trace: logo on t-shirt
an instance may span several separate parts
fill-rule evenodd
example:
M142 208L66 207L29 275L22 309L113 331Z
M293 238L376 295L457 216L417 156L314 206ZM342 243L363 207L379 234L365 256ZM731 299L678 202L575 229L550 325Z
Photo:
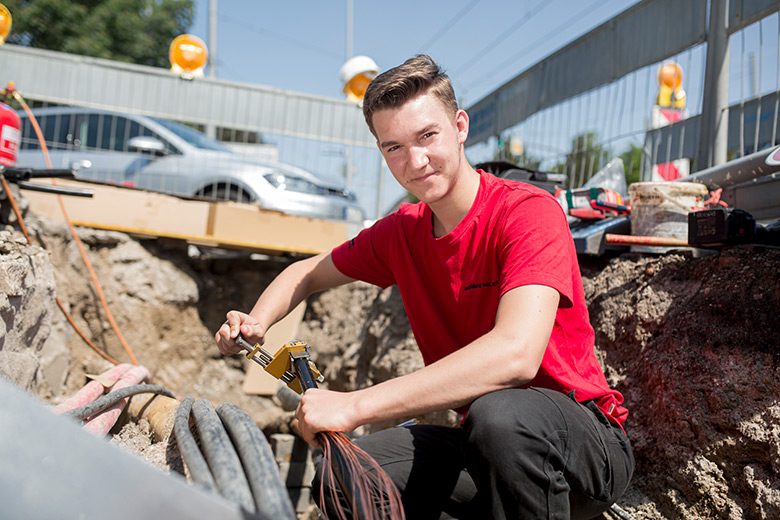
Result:
M479 283L475 283L468 285L464 288L464 291L467 291L475 289L480 289L493 287L498 286L499 282L498 279L494 281L484 282Z

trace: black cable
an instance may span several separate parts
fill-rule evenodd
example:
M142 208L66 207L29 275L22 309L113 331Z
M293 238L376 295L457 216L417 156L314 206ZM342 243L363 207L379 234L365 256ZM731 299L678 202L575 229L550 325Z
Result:
M470 88L488 82L495 82L497 73L508 70L507 67L514 62L520 57L527 54L540 45L549 42L552 36L559 34L572 24L593 10L603 0L595 0L593 2L558 26L541 37L528 46L522 48L522 50L505 60L495 68L486 74L483 74L479 80L466 84L466 88Z
M130 396L142 393L151 393L163 395L167 397L175 398L174 394L162 386L154 384L140 384L116 390L102 396L91 403L71 410L64 413L63 415L82 420L97 414L101 412L123 399Z
M428 41L419 48L421 53L430 47L442 36L451 29L452 29L456 22L457 22L477 5L480 0L469 0L465 6L441 27L439 31Z
M501 48L498 44L510 35L536 16L540 11L550 3L541 0L532 8L528 11L515 23L484 47L474 54L470 60L456 70L454 74L459 75L479 61L483 60L486 53L497 48Z
M193 397L187 397L181 403L176 412L174 424L174 432L182 460L189 471L190 477L196 484L209 491L217 492L217 487L210 470L190 430L189 421L193 401Z
M269 445L263 434L248 415L235 405L223 404L217 412L207 400L194 401L192 397L186 397L176 411L174 422L174 432L182 460L187 467L192 481L206 490L216 492L250 512L259 512L261 518L295 520L295 514L286 489L279 476L279 472ZM82 420L100 413L122 399L141 393L152 393L174 398L174 394L162 386L154 384L140 384L113 391L86 405L69 411L63 414ZM202 453L190 429L189 419L192 412L203 449Z
M275 519L295 520L296 516L286 488L280 477L278 467L266 438L253 421L243 410L232 404L223 404L215 409L232 441L241 461L253 495L257 511Z
M204 454L221 496L239 505L249 512L255 512L254 501L241 462L219 418L210 402L202 399L193 402L192 411Z
M362 509L362 504L355 497L354 492L356 488L347 461L347 457L336 442L331 439L331 435L338 435L333 432L319 432L318 441L322 444L326 443L330 444L331 458L330 462L332 473L343 496L352 509L354 518L363 518L367 516ZM292 362L293 368L304 392L309 389L318 388L317 384L313 377L307 358L293 357Z

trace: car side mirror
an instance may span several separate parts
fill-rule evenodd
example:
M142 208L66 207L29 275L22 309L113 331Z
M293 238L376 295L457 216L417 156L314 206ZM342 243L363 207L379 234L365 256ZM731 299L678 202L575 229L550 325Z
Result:
M167 153L164 143L155 137L147 136L136 136L128 140L127 146L130 151L134 151L152 154L156 156L165 156Z

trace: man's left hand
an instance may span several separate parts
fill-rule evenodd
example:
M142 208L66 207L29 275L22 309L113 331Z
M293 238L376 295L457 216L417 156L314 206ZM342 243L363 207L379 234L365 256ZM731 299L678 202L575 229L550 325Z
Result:
M318 432L325 431L350 432L360 425L357 416L355 392L345 393L313 388L305 392L297 409L295 416L298 422L298 429L301 436L306 442L313 446L317 445L315 437Z

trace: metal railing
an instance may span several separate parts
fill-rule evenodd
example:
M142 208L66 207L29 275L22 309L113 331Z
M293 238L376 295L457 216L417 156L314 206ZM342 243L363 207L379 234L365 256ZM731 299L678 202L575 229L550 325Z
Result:
M394 186L377 150L358 106L344 101L265 87L204 78L188 82L165 70L49 51L6 45L0 48L0 85L12 81L33 106L69 106L98 110L109 110L126 119L141 116L179 122L219 138L240 160L256 163L278 162L285 166L297 167L319 178L318 184L341 187L353 193L366 218L373 218L403 192ZM59 135L60 129L51 128L48 140L65 167L88 150L100 152L108 145L114 153L136 154L135 168L144 161L155 163L171 163L172 153L162 159L139 155L138 150L124 149L128 140L136 135L134 126L129 135L107 135L114 142L98 142L94 135L89 142L74 134ZM167 191L193 195L189 181L181 175L154 180ZM121 182L133 182L128 178L138 172L113 172L93 166L93 170L81 169L81 176L108 176ZM111 130L88 123L90 132L102 134ZM305 201L298 200L299 213L306 214ZM34 146L29 132L25 132L26 146ZM213 158L208 167L220 169L219 161ZM189 165L189 170L203 170L202 165ZM296 188L308 189L299 181ZM314 208L309 212L316 216L319 211Z
M780 144L779 110L780 101L780 4L768 1L694 0L685 3L651 0L637 4L518 75L469 108L475 130L466 152L473 163L502 157L527 167L566 173L569 187L579 187L616 155L623 158L628 181L659 179L659 166L674 165L684 175ZM687 106L679 122L660 126L654 108L658 87L656 76L660 64L674 60L684 71L683 87L687 93Z

